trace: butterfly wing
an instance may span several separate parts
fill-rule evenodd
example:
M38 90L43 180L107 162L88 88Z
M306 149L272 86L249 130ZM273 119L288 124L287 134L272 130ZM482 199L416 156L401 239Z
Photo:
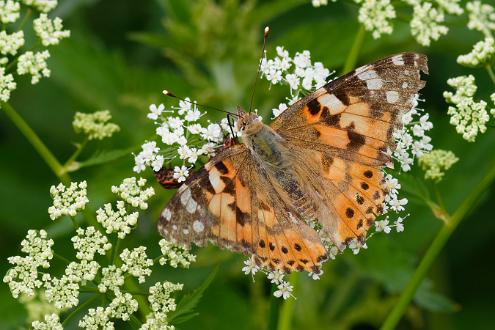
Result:
M294 157L295 167L301 167L306 180L315 188L328 207L329 217L320 217L323 228L334 243L341 244L355 238L362 239L375 217L383 211L383 203L386 190L383 185L383 174L379 168L392 164L389 151L394 149L393 131L401 126L402 115L414 108L418 91L424 87L425 82L420 80L420 72L428 73L426 56L414 53L402 53L359 68L327 84L310 95L300 100L283 112L271 125L281 136L289 142L301 159ZM307 166L309 158L313 165Z
M257 263L286 272L297 270L318 272L320 264L326 257L326 252L317 233L305 223L298 220L297 213L284 203L274 190L267 183L263 169L258 166L244 145L235 145L222 151L205 165L200 171L189 178L179 189L162 213L158 225L159 231L166 239L186 245L195 244L201 246L211 242L218 246L250 255L255 254Z

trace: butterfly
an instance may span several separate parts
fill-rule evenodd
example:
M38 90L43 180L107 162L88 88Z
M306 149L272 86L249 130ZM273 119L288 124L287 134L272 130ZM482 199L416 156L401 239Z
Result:
M421 79L421 72L428 74L427 56L415 53L401 53L361 67L332 81L296 102L282 113L269 125L263 124L255 113L238 112L237 128L241 133L242 142L224 147L198 171L192 174L178 190L160 216L157 228L163 237L175 243L203 246L210 242L223 248L253 256L259 266L284 272L301 271L319 273L322 264L328 257L330 246L342 250L353 241L363 243L368 230L377 216L383 212L383 205L387 190L384 184L383 168L392 164L390 153L394 148L393 132L401 127L401 117L416 105L417 93L426 84Z

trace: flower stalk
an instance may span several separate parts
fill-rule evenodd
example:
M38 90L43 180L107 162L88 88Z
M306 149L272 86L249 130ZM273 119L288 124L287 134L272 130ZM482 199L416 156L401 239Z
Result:
M477 186L466 198L455 212L451 216L447 216L445 223L434 239L421 261L409 282L402 293L397 303L382 325L381 330L386 330L395 329L398 323L404 314L416 291L422 282L428 271L438 256L448 240L459 224L473 208L480 196L492 183L495 179L495 164L493 164L490 170Z

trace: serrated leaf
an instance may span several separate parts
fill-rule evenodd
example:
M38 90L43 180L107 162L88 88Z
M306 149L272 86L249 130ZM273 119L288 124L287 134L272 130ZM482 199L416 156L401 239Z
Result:
M192 293L184 295L177 305L176 311L169 315L169 322L174 324L178 324L186 321L199 314L194 310L198 304L203 294L206 289L211 283L216 275L218 271L218 266L197 289L195 289Z
M113 161L124 156L128 155L137 148L129 148L127 149L121 149L106 151L96 151L91 157L84 161L78 162L78 169L85 167L93 166L102 164Z

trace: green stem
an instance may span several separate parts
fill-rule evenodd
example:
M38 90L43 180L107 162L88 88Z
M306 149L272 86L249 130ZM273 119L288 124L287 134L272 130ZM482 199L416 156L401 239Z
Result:
M99 296L100 295L94 295L94 296L88 299L88 300L81 304L76 308L66 317L62 323L62 326L65 327L70 319L76 315L82 310L88 306L96 300Z
M86 138L83 142L77 145L77 148L70 158L67 160L63 166L64 171L67 172L74 171L73 164L77 158L83 150L86 145L88 141Z
M293 314L294 313L295 299L294 297L290 297L286 300L285 300L281 307L278 322L277 330L289 330L291 329ZM300 272L295 272L289 275L289 279L288 282L293 286L293 290L292 294L297 297L298 285L300 276Z
M70 183L70 177L63 171L63 167L34 131L27 123L15 110L9 103L2 103L2 107L5 113L21 132L34 148L43 159L57 177L65 184Z
M486 69L493 83L495 84L495 75L493 70L490 64L487 64L486 67Z
M359 53L362 47L366 33L365 29L361 24L356 35L352 46L343 68L342 73L343 74L350 72L356 65Z
M56 253L53 253L53 256L68 264L72 263L71 262L71 261L64 257Z
M394 329L405 312L407 307L411 301L417 289L420 285L427 272L437 257L451 235L457 227L460 222L468 213L473 207L479 199L480 195L491 185L495 178L495 166L492 166L490 170L474 190L470 193L451 217L448 217L446 223L438 233L431 244L409 282L402 293L396 305L386 319L381 328L383 330Z
M117 237L116 243L114 245L114 249L112 255L112 264L116 266L117 266L116 261L117 263L117 258L119 254L120 245L121 243L121 239Z

